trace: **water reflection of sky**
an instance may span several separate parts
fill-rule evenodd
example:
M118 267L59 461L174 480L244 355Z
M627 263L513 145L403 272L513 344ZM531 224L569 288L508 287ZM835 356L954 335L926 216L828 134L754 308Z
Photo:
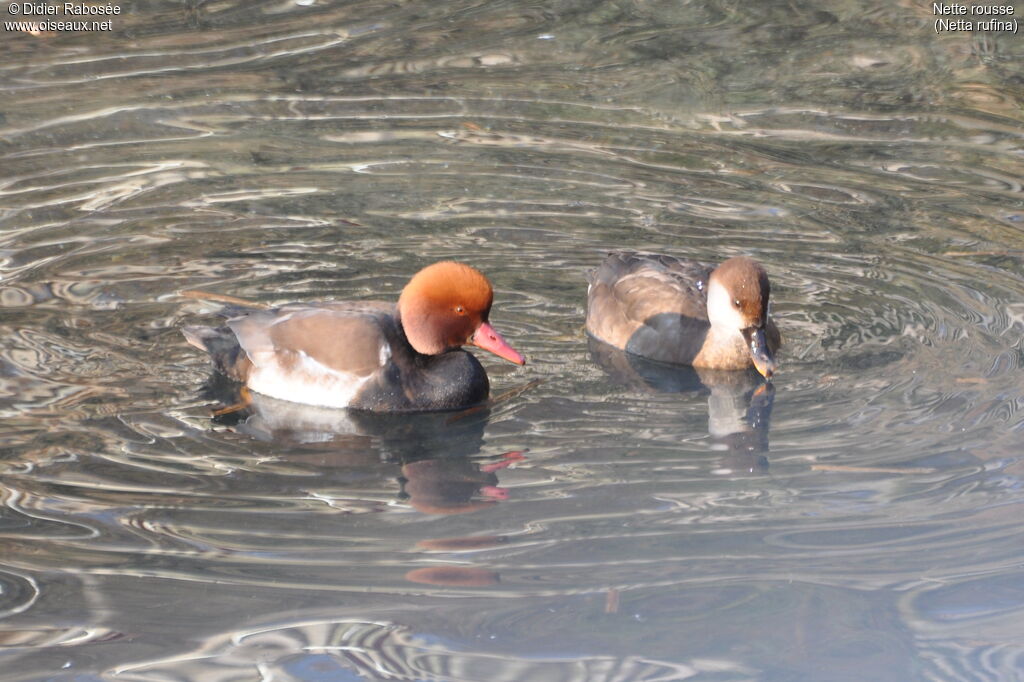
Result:
M1024 298L1021 186L1020 42L1011 35L932 31L931 5L654 3L297 3L273 2L124 7L110 33L34 35L8 32L0 72L0 415L0 633L5 679L216 679L222 677L454 679L820 679L1014 678L1021 654L1019 515ZM268 302L393 298L418 267L447 257L473 262L497 287L492 319L531 362L522 369L484 359L495 393L514 392L487 411L464 417L377 423L269 409L211 417L205 360L184 343L178 328L209 319L214 306L176 295L197 288ZM753 386L685 381L595 356L582 333L585 274L611 248L655 250L713 262L742 252L766 264L785 347L770 401Z

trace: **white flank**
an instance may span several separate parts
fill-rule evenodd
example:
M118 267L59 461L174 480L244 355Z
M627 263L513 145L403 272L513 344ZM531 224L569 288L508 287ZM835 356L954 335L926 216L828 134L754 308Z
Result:
M255 353L251 357L255 366L248 379L248 386L252 390L265 395L289 401L334 408L347 408L358 391L367 382L371 375L363 376L331 369L300 351L298 355L300 360L295 367L289 370L280 365L274 352Z

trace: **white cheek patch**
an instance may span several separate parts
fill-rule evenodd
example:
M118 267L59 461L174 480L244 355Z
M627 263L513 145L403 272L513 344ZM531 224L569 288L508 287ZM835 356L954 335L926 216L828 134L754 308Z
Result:
M292 367L281 366L275 352L256 352L252 358L254 366L247 383L250 389L265 395L289 401L335 408L347 407L360 389L372 375L360 376L352 373L333 370L300 351L297 355L299 361Z
M708 317L713 326L738 332L749 325L740 312L734 305L732 298L727 290L715 280L708 285Z

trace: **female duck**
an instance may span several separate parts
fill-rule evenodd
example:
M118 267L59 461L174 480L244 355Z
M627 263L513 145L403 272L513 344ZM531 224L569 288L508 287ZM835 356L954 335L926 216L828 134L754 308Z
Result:
M776 366L774 355L781 342L779 331L768 315L770 285L764 269L753 260L743 257L732 258L715 267L689 260L660 255L628 252L611 253L590 276L586 329L597 339L625 351L661 362L719 369L743 369L753 366L766 378L771 378Z
M229 319L223 327L187 327L183 331L190 344L210 353L215 368L259 393L285 400L321 406L387 412L459 409L486 400L490 391L486 372L474 356L460 348L472 343L520 366L526 361L487 323L494 293L486 276L468 265L442 261L419 271L403 289L397 305L381 302L335 302L287 305L274 310L256 311Z

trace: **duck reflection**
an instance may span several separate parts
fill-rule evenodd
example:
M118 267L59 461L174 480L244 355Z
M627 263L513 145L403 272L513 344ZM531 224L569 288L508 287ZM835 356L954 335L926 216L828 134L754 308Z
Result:
M714 449L725 451L722 467L733 472L764 473L768 467L766 454L769 450L768 434L775 388L752 371L732 370L717 370L662 364L628 353L588 336L589 349L593 360L615 379L631 389L648 392L675 393L710 391L708 399L708 429Z
M508 498L509 494L507 489L499 487L496 472L524 458L521 452L508 452L501 456L499 461L483 464L465 457L426 458L403 463L401 479L403 494L411 506L422 512L430 514L456 514L474 511L488 507Z
M418 511L429 514L459 514L484 509L508 498L508 490L499 486L497 472L524 458L521 452L509 452L488 463L476 457L483 448L485 427L491 414L487 408L453 412L387 414L318 407L285 401L242 390L240 385L215 374L204 387L204 397L225 406L215 411L214 422L258 440L282 446L281 458L325 469L346 469L377 464L399 465L399 498Z

